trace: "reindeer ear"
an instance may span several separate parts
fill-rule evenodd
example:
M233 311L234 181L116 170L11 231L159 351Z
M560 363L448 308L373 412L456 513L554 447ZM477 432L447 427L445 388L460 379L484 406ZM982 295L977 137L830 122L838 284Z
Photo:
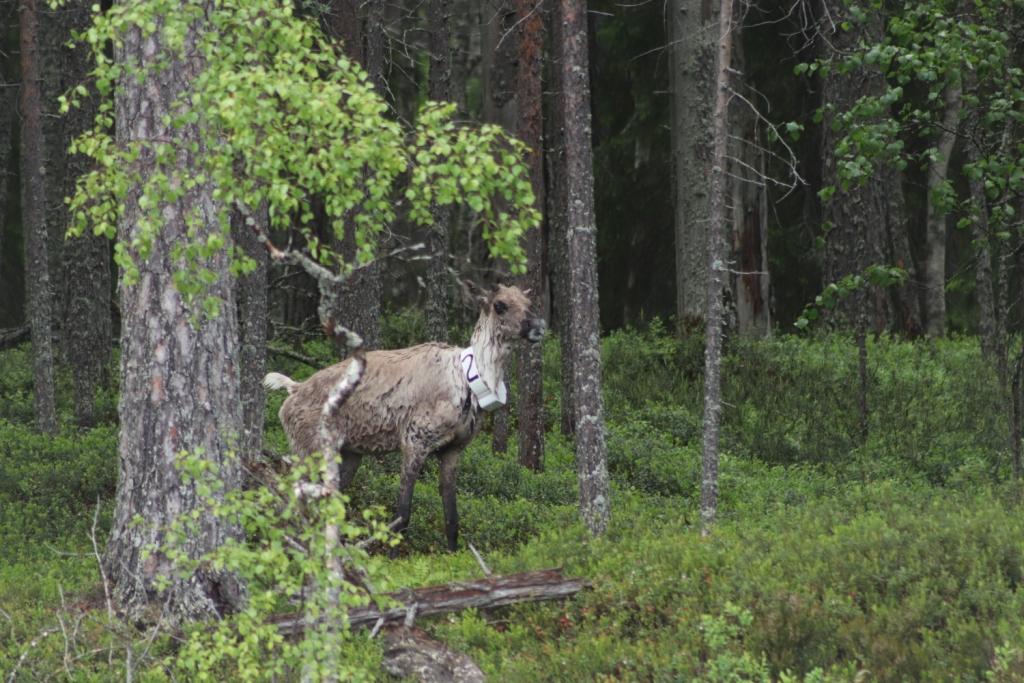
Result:
M532 290L532 288L528 288L524 290L522 290L522 294L525 296L529 296Z

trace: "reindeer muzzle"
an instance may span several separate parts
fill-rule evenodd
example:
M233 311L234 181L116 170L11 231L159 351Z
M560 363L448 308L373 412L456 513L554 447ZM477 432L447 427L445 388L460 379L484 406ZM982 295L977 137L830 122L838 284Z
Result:
M542 318L524 319L521 329L521 337L532 343L538 343L543 337L546 330L546 323Z

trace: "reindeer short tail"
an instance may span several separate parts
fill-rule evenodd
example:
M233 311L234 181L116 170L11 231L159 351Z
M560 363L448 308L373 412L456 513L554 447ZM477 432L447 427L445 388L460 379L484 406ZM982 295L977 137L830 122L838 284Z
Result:
M263 381L263 386L270 390L286 389L290 394L294 392L295 388L299 386L299 383L280 373L273 372L266 375Z

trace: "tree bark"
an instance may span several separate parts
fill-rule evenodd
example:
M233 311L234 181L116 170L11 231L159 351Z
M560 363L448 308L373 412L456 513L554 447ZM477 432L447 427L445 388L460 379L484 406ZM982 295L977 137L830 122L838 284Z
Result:
M536 205L542 213L544 208L542 74L543 42L544 24L540 0L516 0L519 47L517 66L517 137L529 147L527 161ZM543 347L537 343L520 347L518 367L518 432L519 462L525 467L538 471L543 469L544 442L543 385ZM543 227L538 226L529 230L523 238L523 244L527 257L527 274L520 279L520 288L529 291L536 312L544 316L544 280Z
M382 277L382 262L376 261L356 271L344 281L335 285L340 289L331 299L337 307L330 317L361 335L367 350L378 348L380 341L381 300L383 292ZM374 23L373 17L383 12L377 5L383 0L374 0L370 2L371 23L375 28L367 33L367 44L364 50L359 12L359 3L355 0L332 0L331 32L343 39L343 47L347 56L363 65L375 86L382 95L387 92L383 77L383 23ZM354 262L357 251L354 225L347 221L345 233L337 247L346 262ZM344 353L344 348L339 348L339 353Z
M109 384L112 340L110 242L105 236L86 233L80 237L67 240L62 249L64 275L64 355L70 367L73 381L75 422L81 427L95 424L95 402L97 390ZM93 94L66 115L59 147L63 155L75 137L92 127L99 103L97 96ZM59 205L57 214L66 233L70 218L62 199L73 194L77 178L90 170L89 159L82 154L67 158L60 197L54 199ZM88 75L89 61L82 45L73 51L62 45L59 62L64 79L61 91L85 81ZM75 31L82 31L91 24L91 11L86 3L70 3L56 12L64 41Z
M719 440L722 407L721 392L721 361L723 338L723 289L725 285L727 243L726 176L727 168L729 124L728 118L730 61L733 36L732 14L733 6L732 0L721 0L719 11L719 34L715 75L715 94L712 118L712 168L710 187L710 215L707 272L703 438L701 498L701 520L702 534L708 535L717 515Z
M890 245L899 245L899 238L892 237L906 230L902 217L902 191L898 172L887 164L878 168L871 177L862 182L845 184L840 175L836 150L844 131L832 128L837 112L847 111L863 96L880 94L885 86L884 76L864 66L844 72L833 68L822 80L822 101L835 106L826 112L822 126L821 146L822 184L836 189L823 208L824 219L829 227L825 236L823 286L837 282L847 275L863 273L867 265L896 263L901 259ZM839 305L835 313L857 326L860 313L858 307L863 306L871 329L877 333L891 327L895 316L889 293L872 289L848 298ZM861 40L872 40L883 29L879 18L847 30L840 27L847 17L848 9L840 2L829 2L829 18L820 19L820 29L835 50L841 53L854 48Z
M601 387L601 357L596 254L596 224L594 211L587 15L585 0L558 0L559 20L562 24L562 39L560 44L561 80L564 90L563 127L565 138L568 264L571 272L569 304L570 342L569 351L573 356L573 391L576 434L576 455L581 517L592 534L602 534L607 527L610 514L610 497Z
M12 291L5 286L4 257L4 246L7 229L7 213L10 197L9 170L16 122L14 115L17 109L17 90L12 87L0 87L0 286L4 286L5 291ZM5 306L0 306L0 317L6 313Z
M961 105L962 85L957 82L946 86L944 93L944 110L941 126L936 143L936 154L929 164L928 173L928 194L926 231L927 253L924 272L924 294L926 333L930 337L943 337L946 330L946 306L945 297L946 275L946 211L935 206L934 195L938 188L947 181L949 162L957 137L957 129Z
M256 268L248 274L239 277L234 281L238 313L239 339L239 379L243 426L241 431L238 450L245 462L252 462L261 455L265 408L265 391L262 380L266 372L266 351L268 336L268 256L266 250L258 241L255 233L237 212L232 212L232 236L237 246L249 257L255 260ZM261 223L260 228L265 231L270 218L262 208L253 219Z
M550 25L550 52L552 59L551 78L553 83L548 115L545 119L546 163L546 216L548 228L550 256L549 260L552 308L550 321L559 334L561 391L560 396L560 430L563 435L570 436L575 433L575 422L573 392L573 357L570 351L570 300L571 274L568 264L568 229L566 223L566 212L568 201L566 195L566 167L564 98L565 88L559 55L564 33L558 12L551 11L548 18Z
M517 60L516 18L515 11L509 0L484 0L482 36L482 62L483 116L485 121L500 125L510 132L516 131L518 118L516 94ZM507 453L510 431L510 409L502 409L493 413L491 425L492 439L492 450L497 453ZM486 251L483 240L474 234L469 242L480 250L478 255L472 248L469 255L470 260L482 265L487 264L490 258ZM489 263L493 270L501 272L505 267L502 263ZM518 391L512 399L518 405Z
M755 113L749 106L733 107L728 117L730 130L729 188L731 211L730 231L731 239L729 262L732 266L729 278L729 285L736 311L737 332L746 336L768 336L771 332L770 278L768 270L768 206L765 182L765 164L763 146ZM741 40L734 40L732 53L736 71L743 73L745 57ZM734 30L739 30L740 22L734 18L733 22Z
M708 0L674 0L670 3L669 34L672 40L670 82L672 94L672 113L671 130L674 182L676 276L676 316L680 331L699 329L704 321L706 307L709 211L708 179L711 174L712 123L711 119L714 94L715 48L718 5Z
M998 349L998 335L995 297L993 289L993 276L987 201L982 178L968 176L973 216L972 228L975 256L975 296L978 309L979 333L983 355L990 360L995 359ZM968 163L975 164L980 160L980 152L974 144L969 144L966 151Z
M21 118L21 195L25 259L25 272L27 316L31 329L35 420L37 428L44 433L55 433L57 429L52 344L53 302L50 284L50 269L45 201L48 196L44 166L45 145L42 118L38 0L20 0Z
M433 223L428 234L428 244L431 257L427 264L426 281L426 325L429 340L448 342L448 308L449 300L447 283L448 245L449 226L454 215L453 205L434 205L432 209ZM452 60L451 55L451 9L449 0L430 0L427 12L429 24L429 74L428 91L429 99L436 101L451 101Z
M211 184L196 185L173 204L164 200L160 208L163 223L147 260L134 255L140 275L135 285L121 284L121 380L119 457L120 471L105 564L119 605L132 617L140 617L150 605L163 605L176 619L204 618L222 614L241 603L241 589L235 577L206 566L183 578L163 551L168 526L184 515L197 514L201 532L182 539L182 550L193 558L218 546L238 531L212 515L192 484L185 482L175 465L179 452L202 453L228 492L240 485L240 460L230 456L243 429L238 366L238 323L229 272L229 249L221 250L202 264L217 276L206 292L223 300L219 315L191 324L190 310L173 284L173 273L183 265L172 258L173 246L186 239L201 240L219 230ZM197 153L188 151L188 143L201 141L196 125L170 126L171 104L186 93L203 66L196 47L198 26L193 25L185 36L183 56L167 54L157 16L158 30L144 38L138 29L128 30L114 56L118 62L132 61L144 67L168 61L167 69L150 71L145 81L122 76L115 99L116 137L119 146L156 139L177 140L179 152L173 163L176 173L198 175ZM137 186L128 196L118 228L119 240L128 246L141 228L140 190ZM143 181L154 173L168 171L145 143L135 169ZM160 577L169 583L163 592L156 588ZM189 223L196 234L188 237Z

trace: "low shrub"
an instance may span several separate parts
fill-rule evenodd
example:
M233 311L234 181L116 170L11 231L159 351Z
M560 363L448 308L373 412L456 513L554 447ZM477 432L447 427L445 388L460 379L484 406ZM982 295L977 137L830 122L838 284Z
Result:
M567 604L518 609L487 624L474 614L461 617L455 626L438 625L437 630L486 664L499 680L770 680L850 680L863 669L875 680L983 680L995 661L1005 672L1020 666L1019 634L1024 622L1022 519L1018 505L1008 505L998 491L957 494L931 488L884 482L832 490L833 495L763 513L746 510L722 520L710 537L703 537L685 521L696 518L695 505L677 504L675 517L655 514L649 498L641 494L617 495L612 527L604 539L590 540L578 526L551 529L512 555L493 560L499 571L557 565L593 581L594 590Z

